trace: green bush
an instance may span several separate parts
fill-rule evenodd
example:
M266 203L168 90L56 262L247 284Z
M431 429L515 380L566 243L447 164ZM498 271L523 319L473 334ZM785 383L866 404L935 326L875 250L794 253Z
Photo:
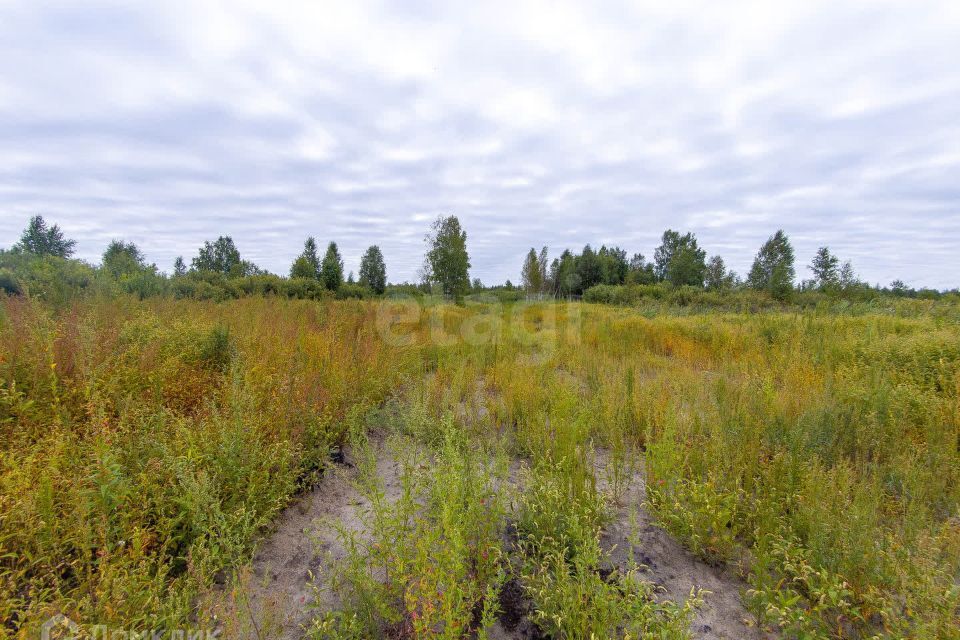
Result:
M0 268L0 290L11 295L18 295L23 293L22 285L12 271L6 268Z
M349 299L364 299L372 296L373 292L367 287L357 284L344 283L337 290L335 294L336 299L340 300Z

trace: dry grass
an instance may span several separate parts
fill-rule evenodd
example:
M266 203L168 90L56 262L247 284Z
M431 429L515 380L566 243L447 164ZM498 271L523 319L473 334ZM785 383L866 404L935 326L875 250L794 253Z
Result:
M377 303L244 299L222 304L181 301L88 300L54 311L33 300L6 298L0 304L0 617L6 631L32 632L51 613L61 611L81 621L141 628L177 627L193 615L197 595L223 570L246 562L259 531L325 464L330 446L344 441L385 398L398 392L417 411L407 427L423 440L442 439L453 415L463 438L506 444L511 453L576 473L570 457L600 444L611 448L614 461L645 455L651 504L670 531L710 562L738 565L753 585L747 599L759 622L796 637L957 637L960 600L960 335L955 310L893 314L723 314L648 317L635 311L587 305L429 307L385 309ZM384 322L402 319L385 341ZM528 568L545 585L551 575Z

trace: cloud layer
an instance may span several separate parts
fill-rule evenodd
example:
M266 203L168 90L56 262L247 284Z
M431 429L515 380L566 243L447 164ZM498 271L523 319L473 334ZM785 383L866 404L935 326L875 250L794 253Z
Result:
M744 273L761 241L782 226L793 240L801 267L819 245L827 244L871 282L953 287L960 285L960 8L957 2L867 3L408 2L199 2L50 4L0 1L0 247L14 243L31 213L41 213L79 241L79 256L95 262L111 237L136 241L161 268L169 270L176 255L192 256L203 240L230 233L244 256L273 271L285 273L307 235L338 242L351 270L368 244L381 245L392 281L414 280L430 219L456 212L467 231L473 274L488 283L516 278L528 247L547 245L552 251L608 243L651 256L665 227L695 231L704 247Z

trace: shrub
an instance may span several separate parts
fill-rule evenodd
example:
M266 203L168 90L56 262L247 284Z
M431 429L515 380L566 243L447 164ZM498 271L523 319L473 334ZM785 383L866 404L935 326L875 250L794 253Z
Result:
M6 268L0 268L0 291L1 291L10 295L18 295L23 293L23 288L20 282L11 270Z
M368 288L362 285L347 283L342 283L336 291L335 296L337 300L352 299L364 299L372 296L373 292Z

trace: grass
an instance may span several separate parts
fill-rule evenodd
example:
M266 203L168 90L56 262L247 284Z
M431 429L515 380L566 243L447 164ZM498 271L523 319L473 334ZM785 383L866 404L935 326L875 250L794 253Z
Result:
M248 298L219 304L181 300L92 299L54 307L23 297L0 300L0 608L5 633L31 634L54 611L82 621L146 628L176 627L197 614L197 599L221 571L248 563L256 538L297 491L318 479L333 448L361 432L366 416L389 397L400 398L404 414L398 428L424 462L409 469L405 499L376 507L370 527L382 550L358 542L339 580L349 606L339 613L319 615L313 634L349 636L389 627L408 637L460 637L484 629L494 616L496 591L507 577L519 580L532 603L532 619L557 637L681 637L695 601L665 605L630 571L603 578L604 550L597 544L609 497L597 490L593 449L609 449L612 478L624 478L628 467L646 469L649 507L683 544L712 564L730 566L749 582L744 599L758 623L788 637L883 637L946 638L960 636L960 332L957 309L940 303L908 309L811 310L794 313L669 313L579 304L411 306L409 302L317 302ZM513 502L496 491L504 469L493 460L524 459L530 475ZM519 542L512 551L502 542L501 528L516 518Z

